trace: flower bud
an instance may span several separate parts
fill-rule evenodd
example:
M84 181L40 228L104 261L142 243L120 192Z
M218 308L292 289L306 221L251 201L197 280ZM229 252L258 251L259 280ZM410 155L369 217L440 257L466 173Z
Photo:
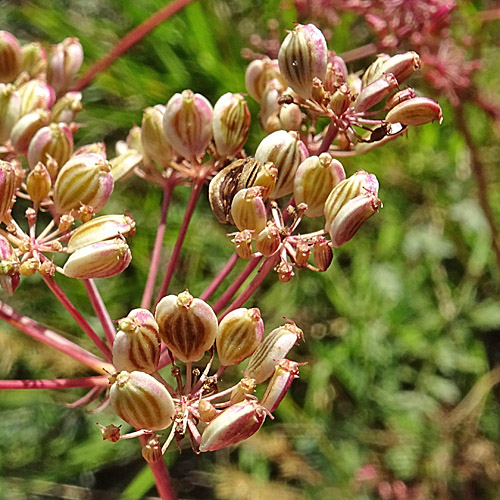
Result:
M286 87L285 83L279 69L279 65L278 60L272 60L266 57L254 60L248 66L245 75L245 85L248 92L256 101L260 102L267 84L273 79L277 79L282 86Z
M161 105L157 105L153 107L149 107L144 110L141 128L141 142L145 157L155 162L164 169L168 169L172 156L172 149L170 145L167 141L163 129L163 122L165 110L165 106Z
M270 333L258 347L250 359L244 373L246 377L255 378L257 385L268 379L273 373L278 361L284 358L299 339L303 339L303 331L293 323L290 323L277 328Z
M31 78L35 78L46 72L47 64L47 58L45 50L39 42L35 42L25 45L21 49L22 58L21 71L27 72Z
M8 139L14 126L20 117L21 101L19 93L13 85L0 84L0 143L5 143Z
M49 193L52 184L50 175L46 167L40 162L39 162L29 174L26 181L26 185L27 191L31 199L35 204L39 204Z
M131 216L127 215L109 215L97 217L83 224L73 232L68 242L67 249L69 254L85 246L102 241L121 236L126 236L135 234L135 222Z
M265 228L267 217L265 205L261 195L262 188L257 186L240 190L234 197L231 207L231 216L236 226L240 231L249 230L257 234Z
M326 73L328 53L327 44L322 32L318 28L312 24L306 25L299 25L286 37L281 46L278 58L280 71L288 85L301 97L308 99L312 97L313 83L313 78L324 79Z
M249 230L243 230L243 231L236 233L232 241L235 246L235 250L238 256L243 259L250 259L253 253L252 248L252 232Z
M200 447L200 452L213 451L236 444L250 437L258 431L264 422L267 414L258 402L253 401L234 404L220 414L207 426L202 435Z
M285 359L281 359L275 367L274 373L261 400L262 406L271 412L275 411L288 391L294 379L299 378L299 363Z
M419 56L416 52L411 51L395 55L384 61L381 67L381 73L392 73L400 85L409 78L413 73L421 68L421 61Z
M390 73L384 74L377 80L362 89L354 104L354 112L365 112L377 104L390 94L394 90L398 87L398 82L394 76Z
M302 125L303 117L302 111L298 105L294 103L290 104L284 104L281 108L279 114L279 119L283 128L288 131L298 131Z
M256 150L255 159L261 162L272 162L278 170L278 178L275 186L270 195L271 198L276 199L288 194L292 192L295 174L298 167L309 155L305 144L299 139L299 135L295 132L288 132L281 130L269 135L263 139Z
M214 106L212 128L213 126L213 134L217 152L220 157L230 156L234 156L241 150L247 139L251 121L251 116L244 97L240 94L225 93L217 102Z
M118 372L124 370L131 371L138 370L147 373L155 373L157 369L161 351L158 325L157 324L152 313L145 309L134 309L125 317L118 321L119 330L114 341L112 350L113 358L113 364Z
M246 395L251 395L255 392L256 384L257 386L255 379L244 377L234 388L231 393L230 399L230 403L233 404L241 402L246 400Z
M110 393L110 404L117 415L129 424L137 429L158 430L165 429L171 424L175 414L175 408L173 400L165 386L148 374L138 371L124 371L110 377L111 386Z
M99 212L107 202L113 190L113 177L110 171L110 165L100 155L91 153L72 157L61 169L57 177L54 188L54 203L57 214L68 213L78 208L82 205L88 205L92 206L95 212Z
M326 271L330 265L333 259L333 252L330 243L322 236L318 237L313 247L313 258L316 265L321 272Z
M76 114L84 108L81 103L82 97L82 93L75 91L65 93L61 98L59 98L51 109L51 121L55 123L63 122L70 124L75 118Z
M73 136L67 125L63 123L51 123L49 126L41 128L34 136L29 145L27 157L29 167L32 168L39 162L44 163L49 169L52 179L56 179L58 169L69 160L73 151ZM58 167L55 171L51 171L47 161L50 156L55 161Z
M397 105L388 112L386 116L386 121L390 123L400 123L404 125L417 126L432 122L438 120L440 124L443 118L440 106L434 101L428 98L422 97L417 97L404 101Z
M259 233L255 239L255 244L256 250L266 257L273 255L277 251L281 244L281 238L280 231L277 225L273 221L268 221L266 227Z
M19 284L20 280L20 264L15 252L9 241L5 237L0 234L0 286L11 296L13 295Z
M252 354L262 341L264 330L264 325L260 315L260 311L256 308L249 309L243 308L239 308L228 313L220 322L216 339L217 352L221 364L225 366L237 365Z
M37 109L50 109L54 103L55 99L55 92L50 86L40 79L33 79L23 84L19 89L19 93L21 97L21 116L36 110Z
M190 90L186 90L181 93L175 94L169 101L166 106L163 123L164 132L167 140L176 152L185 158L190 159L200 156L204 153L212 137L212 118L213 112L211 104L205 97L200 94L195 94Z
M213 420L217 415L217 411L215 407L208 401L201 399L198 406L198 412L202 421L205 422L209 422Z
M0 82L5 83L10 83L16 78L20 71L22 58L21 53L21 49L18 40L10 33L6 31L0 31Z
M67 88L80 68L83 61L83 49L77 38L67 38L59 44L52 46L48 59L47 72L47 78L48 82L54 89L58 93Z
M308 208L304 213L307 217L318 217L323 215L325 202L333 188L340 182L345 179L345 172L343 166L339 161L332 158L330 154L323 153L319 156L313 156L306 159L301 163L296 172L294 184L294 197L297 204L306 203Z
M72 253L63 268L63 273L68 277L81 279L104 278L113 276L122 272L128 267L132 258L130 250L126 242L120 238L98 242L81 248Z
M171 295L163 297L156 307L155 317L158 324L160 337L176 358L183 362L199 361L207 350L213 345L218 327L217 317L211 307L201 299L195 298L186 290L177 296Z
M0 222L7 222L10 218L9 213L14 200L14 198L16 191L16 175L15 170L11 163L4 161L0 161Z
M49 124L49 111L42 109L38 109L25 115L24 115L15 124L11 132L10 137L12 145L17 153L23 155L27 155L29 145L33 137L39 129Z

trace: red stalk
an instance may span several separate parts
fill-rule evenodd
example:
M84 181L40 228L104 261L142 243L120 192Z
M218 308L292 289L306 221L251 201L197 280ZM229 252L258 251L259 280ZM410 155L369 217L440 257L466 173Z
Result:
M222 282L232 270L238 261L239 257L235 252L228 260L227 262L218 274L210 284L201 295L199 299L206 300L215 292Z
M106 337L107 342L111 346L113 345L115 334L115 328L105 305L95 284L94 280L90 279L84 279L83 282L95 312L101 324Z
M0 380L0 390L19 389L65 389L72 388L95 387L100 386L105 387L109 384L107 376L94 376L91 377L51 379L25 380Z

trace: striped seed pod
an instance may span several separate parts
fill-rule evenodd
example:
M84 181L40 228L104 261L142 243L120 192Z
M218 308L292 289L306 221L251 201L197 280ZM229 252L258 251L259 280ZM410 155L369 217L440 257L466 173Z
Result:
M271 412L275 411L286 394L290 386L294 379L299 377L299 363L285 359L281 359L278 363L275 368L274 374L269 382L261 401L262 406Z
M51 87L41 79L34 79L25 83L19 87L19 93L21 97L21 116L36 110L37 109L50 109L53 105L55 101L55 93L52 87Z
M26 189L32 201L36 204L40 203L49 193L52 184L50 175L46 167L40 161L28 175L26 181Z
M245 75L245 85L248 92L256 101L261 102L262 97L267 84L273 79L277 79L280 85L284 88L287 86L280 72L278 60L272 60L266 57L259 59L255 59L247 67Z
M56 45L52 46L48 59L47 70L47 79L49 84L59 93L67 88L80 68L83 61L83 49L78 39L73 37L69 37Z
M6 221L10 218L9 213L14 200L14 198L16 191L16 173L14 167L10 162L0 161L0 222Z
M8 139L14 126L20 117L21 101L19 93L12 84L0 84L0 142L5 143Z
M184 362L191 362L200 360L204 354L214 343L218 327L217 317L211 307L201 299L195 298L186 290L177 296L171 295L163 297L156 307L155 317L158 324L160 337L176 358Z
M126 317L118 321L119 330L115 338L112 351L113 357L113 364L117 371L125 370L130 372L136 370L148 373L155 373L157 369L161 351L160 346L159 329L152 313L148 310L139 308L131 311Z
M19 119L14 126L11 132L10 137L12 145L18 154L27 155L30 142L36 133L43 127L48 125L50 121L50 115L49 111L42 109L38 109L26 114Z
M437 120L440 124L443 118L441 109L438 103L437 103L431 99L423 97L414 97L416 98L406 100L396 105L386 114L386 121L390 123L400 123L404 125L416 126L426 124Z
M129 424L137 429L158 430L165 429L171 424L175 414L175 406L171 396L163 384L159 382L150 375L139 371L123 371L118 374L111 376L109 381L112 385L110 391L110 404L117 415Z
M268 221L265 228L256 236L255 241L255 246L257 251L268 257L272 255L277 251L281 244L281 236L280 231L277 225L272 221Z
M31 78L35 78L46 72L47 64L47 60L46 51L39 42L33 42L21 47L22 58L21 71L27 72Z
M21 50L18 40L10 33L6 31L0 31L0 82L5 83L9 83L13 81L20 72L22 59Z
M76 91L72 91L66 93L56 101L51 111L51 121L55 123L63 122L70 124L75 118L76 114L83 109L81 102L82 98L82 94Z
M272 375L279 360L284 358L299 339L303 339L303 331L293 323L290 323L277 328L271 332L257 348L253 355L252 355L246 368L243 374L247 377L255 379L258 385L268 379Z
M240 231L249 230L256 236L265 228L267 217L266 207L262 197L262 188L258 186L240 190L236 193L231 206L231 216L236 226Z
M380 78L369 85L363 88L354 103L354 111L358 113L365 112L380 102L396 89L398 88L398 80L390 73L382 75Z
M161 105L157 105L153 107L149 107L144 110L141 128L141 142L146 160L151 160L155 162L164 169L168 169L172 156L172 149L165 137L163 130L163 122L165 110L165 106Z

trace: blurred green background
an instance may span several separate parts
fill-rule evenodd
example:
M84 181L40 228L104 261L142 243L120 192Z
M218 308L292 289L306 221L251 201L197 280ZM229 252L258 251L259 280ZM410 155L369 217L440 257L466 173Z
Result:
M411 129L407 135L367 155L342 161L349 174L360 168L378 175L384 209L336 253L332 267L322 275L300 270L289 284L279 283L272 274L250 304L261 308L267 333L285 317L294 319L306 334L306 342L292 352L291 358L307 364L275 415L255 437L237 448L196 456L187 448L180 454L172 448L166 455L175 488L184 499L379 499L383 481L392 484L394 496L407 487L407 496L390 498L499 499L500 377L500 311L498 277L489 229L479 204L477 188L470 170L470 155L446 97L437 97L418 75L410 83L423 95L434 96L443 108L444 122ZM244 91L245 62L240 52L259 36L266 39L277 23L280 38L298 17L291 1L209 0L195 2L154 30L94 81L84 92L85 111L77 117L84 125L75 136L79 145L104 139L110 151L134 123L140 124L143 108L167 101L172 94L187 88L203 94L213 103L226 91ZM12 391L0 393L0 498L122 498L128 500L154 496L153 480L140 455L139 442L104 443L94 423L119 423L108 409L99 414L64 407L85 393L78 390L59 391ZM127 1L115 0L0 1L0 28L14 33L23 44L37 39L55 44L70 35L80 38L85 54L84 69L108 51L123 36L164 4L158 0ZM128 210L138 223L133 246L133 265L125 274L97 283L113 318L123 317L140 302L152 244L159 218L160 190L134 178L118 186L106 213ZM194 296L200 294L233 251L224 226L217 224L204 195L195 214L170 291L176 294L187 287ZM45 378L86 375L80 366L0 323L0 378ZM452 27L459 37L464 30L477 41L476 54L484 62L475 79L483 95L498 99L500 85L499 20L480 25L475 21L477 14L494 3L461 2ZM23 281L14 298L0 297L17 309L88 346L68 314L52 298L37 275ZM468 105L465 111L487 175L494 216L500 221L499 126L477 108ZM370 34L362 20L349 12L331 29L329 47L341 53L370 41ZM167 227L167 242L173 246L189 193L187 188L176 189ZM82 285L57 277L62 287L96 325ZM258 125L256 102L248 100L255 117L247 152L252 153L263 135ZM236 369L227 372L227 384L240 375Z

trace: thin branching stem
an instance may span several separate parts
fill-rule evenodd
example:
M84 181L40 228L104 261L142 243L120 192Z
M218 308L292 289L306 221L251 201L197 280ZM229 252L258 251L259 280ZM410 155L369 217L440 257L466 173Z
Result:
M59 389L78 388L89 387L94 388L101 387L105 387L109 384L107 376L94 376L92 377L71 378L51 379L25 380L0 380L0 390L17 389Z
M235 252L228 260L224 266L218 274L210 284L200 296L201 300L206 300L217 290L220 285L229 274L235 266L239 260L239 256Z
M87 292L90 301L103 329L107 341L110 347L114 344L115 328L113 322L98 290L93 279L84 279L83 282Z

